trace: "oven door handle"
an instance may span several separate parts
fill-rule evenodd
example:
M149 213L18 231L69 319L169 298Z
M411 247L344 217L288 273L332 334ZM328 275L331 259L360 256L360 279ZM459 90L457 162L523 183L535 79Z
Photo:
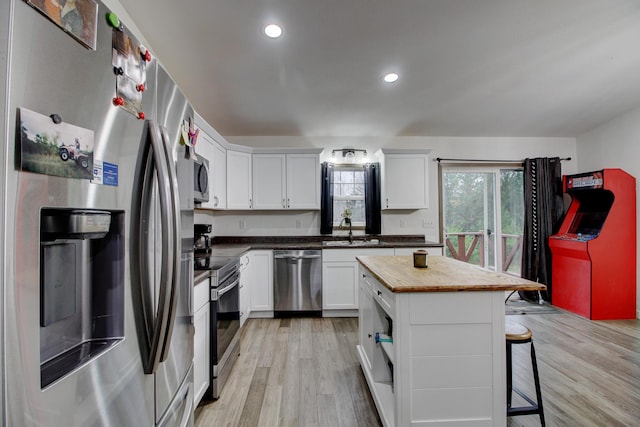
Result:
M211 294L211 299L212 301L216 301L225 294L230 291L239 284L240 279L238 277L229 285L221 289L212 289Z

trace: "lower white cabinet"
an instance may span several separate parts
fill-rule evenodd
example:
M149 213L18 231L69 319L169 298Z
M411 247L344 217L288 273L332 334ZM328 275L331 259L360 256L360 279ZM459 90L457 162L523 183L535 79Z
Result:
M252 250L250 253L251 277L250 286L250 309L251 317L273 317L274 304L273 301L273 251L269 250Z
M346 262L323 262L322 270L323 278L323 310L333 310L358 309L358 292L357 287L351 285L357 283L358 267L355 261Z
M239 292L240 308L240 326L243 326L250 314L250 290L253 274L253 270L251 260L251 252L243 254L240 258L240 282L239 286L240 288Z
M323 275L323 316L340 316L355 315L359 306L358 275L358 264L356 260L356 256L377 256L394 255L394 248L360 248L356 249L323 249L323 263L322 267Z
M194 354L193 358L194 370L194 406L197 406L210 384L210 365L209 361L210 349L210 306L209 302L210 280L208 277L206 280L201 281L195 286L193 295L194 301Z
M454 427L466 426L506 426L506 394L504 332L504 291L447 292L405 292L393 293L372 275L370 271L361 267L359 272L360 288L359 332L358 356L363 372L383 425L387 427L399 426L428 426Z

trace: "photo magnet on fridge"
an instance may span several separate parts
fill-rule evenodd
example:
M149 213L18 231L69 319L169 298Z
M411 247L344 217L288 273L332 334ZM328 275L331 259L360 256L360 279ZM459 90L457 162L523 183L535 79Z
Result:
M19 108L20 124L20 137L21 170L30 172L49 175L81 179L93 179L93 169L94 131L66 123L24 108Z
M97 33L97 25L98 3L94 0L25 0L25 2L37 10L87 48L94 50L96 49Z

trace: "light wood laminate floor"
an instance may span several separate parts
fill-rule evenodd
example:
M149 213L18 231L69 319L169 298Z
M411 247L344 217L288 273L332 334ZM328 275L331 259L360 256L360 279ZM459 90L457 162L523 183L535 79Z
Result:
M358 318L294 318L290 319L249 319L243 328L241 339L241 354L219 399L214 402L202 402L196 412L196 426L264 426L268 427L281 426L299 427L304 426L352 426L373 427L381 425L357 358Z
M241 355L219 400L202 402L196 412L196 427L241 426L360 426L373 427L381 425L356 356L357 319L353 318L303 319L249 319L243 328ZM554 314L507 316L511 320L524 324L533 331L541 383L547 426L640 426L640 321L592 321L564 311ZM528 345L516 345L514 349L514 381L516 386L534 396ZM508 418L507 426L540 426L538 415Z

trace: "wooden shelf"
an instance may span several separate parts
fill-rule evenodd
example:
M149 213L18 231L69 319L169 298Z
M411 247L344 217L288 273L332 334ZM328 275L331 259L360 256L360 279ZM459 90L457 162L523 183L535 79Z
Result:
M373 378L373 374L365 362L366 358L365 352L362 346L358 344L357 348L359 360L366 380L372 393L371 393L379 413L381 419L384 426L391 427L395 426L395 399L392 381L377 381Z

